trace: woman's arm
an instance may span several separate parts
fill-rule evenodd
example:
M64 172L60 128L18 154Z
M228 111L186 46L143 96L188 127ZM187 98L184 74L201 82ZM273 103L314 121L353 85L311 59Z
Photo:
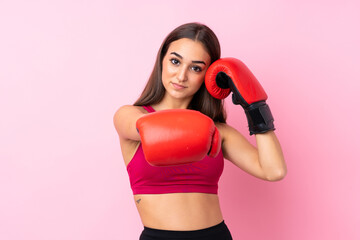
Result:
M274 131L270 131L260 134L255 134L258 149L259 159L260 164L267 177L268 181L277 181L282 179L286 176L287 170L286 165L281 147L279 142L276 136Z
M269 181L277 181L282 179L285 177L287 170L280 144L273 130L266 133L259 134L255 134L257 144L257 148L252 145L243 135L234 128L226 124L222 123L217 125L223 139L222 146L224 157L246 172L258 178Z
M128 139L138 141L140 141L140 136L136 129L136 121L141 117L145 115L147 113L142 112L138 107L130 105L124 105L117 110L113 117L113 122L118 134L120 138L124 139Z

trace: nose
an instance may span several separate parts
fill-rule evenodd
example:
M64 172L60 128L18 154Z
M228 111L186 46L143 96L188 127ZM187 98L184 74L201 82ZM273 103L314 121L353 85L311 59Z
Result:
M182 82L187 80L187 67L185 66L181 66L183 67L179 68L177 75L177 78L179 82Z

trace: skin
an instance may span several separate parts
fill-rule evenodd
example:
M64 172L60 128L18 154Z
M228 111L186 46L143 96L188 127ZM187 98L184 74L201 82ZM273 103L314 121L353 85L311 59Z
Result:
M146 194L134 195L134 200L142 222L145 227L168 230L196 230L213 226L221 222L223 218L220 207L218 195L201 193L173 193L169 194ZM201 43L188 39L181 39L171 43L163 61L162 82L166 90L165 96L160 103L151 106L157 111L168 109L186 109L193 96L203 83L206 71L210 63L210 57ZM280 144L274 132L270 131L262 134L255 134L257 147L252 146L242 134L228 124L220 123L215 123L221 135L221 144L224 157L244 171L255 177L268 181L279 181L286 175L286 166ZM140 139L135 124L138 119L148 113L144 108L136 106L126 105L117 110L114 116L114 124L119 136L121 149L126 166L129 164L139 145Z

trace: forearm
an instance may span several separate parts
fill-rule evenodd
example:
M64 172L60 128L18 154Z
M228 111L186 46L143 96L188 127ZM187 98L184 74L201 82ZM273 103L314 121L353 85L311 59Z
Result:
M280 180L285 177L287 170L286 165L280 143L279 142L273 130L268 132L259 134L255 134L259 156L259 161L262 168L269 181L275 181Z

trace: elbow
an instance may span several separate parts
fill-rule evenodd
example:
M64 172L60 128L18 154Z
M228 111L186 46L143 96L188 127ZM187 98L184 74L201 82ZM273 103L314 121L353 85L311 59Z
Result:
M287 173L286 169L282 169L284 170L280 170L275 173L276 174L269 175L266 177L267 181L273 182L282 180L283 179L284 179L287 174Z

